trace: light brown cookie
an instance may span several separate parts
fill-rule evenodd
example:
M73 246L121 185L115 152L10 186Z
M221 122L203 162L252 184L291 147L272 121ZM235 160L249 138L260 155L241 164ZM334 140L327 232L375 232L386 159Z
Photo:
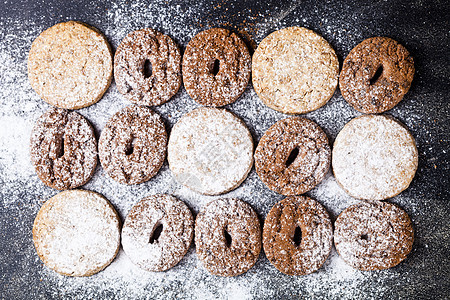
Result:
M413 179L418 166L418 153L414 139L407 129L399 122L393 118L381 115L365 115L354 119L347 123L337 136L335 140L332 155L332 163L334 175L337 181L344 190L354 198L367 200L384 200L395 196L407 188Z
M368 271L369 270L378 270L391 268L403 261L412 249L414 237L414 233L411 221L407 213L395 205L385 202L360 202L360 203L349 207L342 212L338 217L335 223L335 229L334 240L336 249L344 261L348 264L357 269Z
M33 240L37 253L46 266L61 274L69 276L90 276L100 271L110 264L118 252L120 244L120 220L114 208L104 197L97 193L83 190L71 190L61 192L45 202L36 216L33 227Z
M128 34L119 45L115 54L114 63L114 75L118 90L129 100L135 104L152 106L163 104L176 94L181 85L181 56L178 47L174 41L168 36L149 28L135 31Z
M265 253L270 262L281 272L290 275L305 275L317 271L324 263L331 252L333 236L331 221L327 212L323 206L309 197L301 196L292 196L284 199L275 204L267 215L264 225L263 234L263 244Z
M192 214L187 206L181 201L172 196L160 194L144 198L132 207L125 220L122 232L122 245L125 252L131 261L143 269L149 271L164 271L169 269L176 265L184 256L189 248L193 237L194 229L194 220Z
M261 247L261 234L260 223L256 214L249 204L237 199L219 199L209 202L197 215L195 227L195 242L197 254L206 269L211 273L218 276L236 276L246 272L255 264L259 256Z
M325 39L312 31L302 27L290 27L273 32L264 39L255 51L252 60L252 76L253 86L260 99L268 106L273 109L284 113L299 114L310 112L324 105L332 96L336 88L338 81L339 66L337 57L333 49Z
M105 37L95 28L79 22L70 21L64 23L60 23L53 26L41 33L32 44L28 59L28 77L32 87L44 101L59 108L76 109L89 106L98 101L109 87L112 79L112 56L110 47Z
M167 135L164 124L159 115L148 108L141 106L131 105L118 112L111 117L102 131L99 141L99 155L101 164L106 173L113 179L123 184L138 184L146 181L155 176L158 171L161 167L165 159L167 143Z

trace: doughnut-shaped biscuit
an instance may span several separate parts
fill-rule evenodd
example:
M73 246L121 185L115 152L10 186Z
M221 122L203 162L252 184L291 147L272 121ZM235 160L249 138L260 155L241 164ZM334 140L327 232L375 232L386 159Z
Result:
M270 262L281 272L290 275L305 275L317 271L324 263L331 252L333 236L331 221L327 212L323 206L309 197L303 196L291 196L280 201L272 207L265 220L263 232L263 244L265 253Z
M361 202L344 210L338 217L335 223L335 229L334 240L336 249L344 261L354 268L367 271L387 269L395 266L405 259L412 249L414 234L411 221L407 213L395 205L387 202Z
M403 125L393 118L381 115L364 115L348 122L337 136L334 143L332 159L333 172L337 181L344 190L354 198L368 200L384 200L395 196L407 188L413 179L418 166L418 152L413 137Z
M273 125L265 132L258 145L255 152L255 165L256 171L263 182L272 190L284 195L297 195L305 193L315 187L324 177L329 169L331 152L326 135L320 127L312 121L305 118L297 117L291 117L279 121Z
M99 141L99 157L103 168L110 177L120 183L129 185L142 183L155 176L158 171L161 167L164 161L166 153L167 135L164 124L160 116L148 108L140 106L132 105L123 109L112 116L107 123L101 134Z
M75 112L53 107L39 117L34 127L31 135L30 150L31 160L38 176L46 185L59 190L72 189L83 185L89 181L94 174L97 163L97 143L92 126L85 118Z
M182 70L184 85L189 96L201 105L220 107L235 102L238 97L244 92L250 78L251 64L251 58L248 50L244 42L235 34L226 29L218 28L213 28L199 33L190 40L183 55Z
M227 192L239 186L246 178L253 164L253 143L251 135L244 123L236 116L224 109L201 107L186 114L178 121L172 129L168 145L168 158L169 166L177 181L191 189L202 194L215 195Z
M33 226L33 240L37 253L46 266L59 273L68 276L90 276L100 271L110 264L118 252L120 244L120 220L114 208L104 197L97 193L83 190L71 190L61 192L45 202L36 216Z
M57 24L44 31L33 41L28 58L28 76L31 86L44 101L56 107L68 109L76 109L89 106L97 102L107 90L112 80L113 70L111 49L105 37L96 29L88 25L78 22L71 21Z
M166 102L177 93L181 85L181 56L178 47L174 41L168 36L149 28L135 31L128 34L119 45L115 54L114 71L114 75L118 90L129 100L135 104L152 106L162 104Z
M256 262L259 256L261 247L261 234L260 223L258 217L250 205L243 201L236 199L218 199L212 201L202 208L196 218L195 231L195 242L197 254L206 269L211 273L218 276L236 276L247 272Z
M184 256L189 248L193 237L194 229L194 220L191 212L187 206L181 201L172 196L163 194L146 197L133 206L126 218L124 224L122 231L122 245L125 252L132 262L141 268L148 271L164 271L169 269L176 265Z
M312 31L302 27L290 27L273 32L261 41L252 58L252 76L253 86L260 99L269 107L280 112L294 114L302 114L315 110L324 105L333 95L338 83L339 63L334 50L326 40Z
M406 48L394 40L386 37L374 37L365 40L352 49L344 61L339 81L341 93L344 98L352 107L361 112L366 113L380 113L391 109L400 102L411 86L415 70L413 60Z

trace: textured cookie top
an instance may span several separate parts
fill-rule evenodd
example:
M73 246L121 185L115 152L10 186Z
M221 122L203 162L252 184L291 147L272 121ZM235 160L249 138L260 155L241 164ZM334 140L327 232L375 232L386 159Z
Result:
M135 205L133 207L127 216L122 231L122 245L127 256L136 264L143 269L150 271L163 271L171 268L177 264L187 252L192 241L194 230L194 220L192 214L187 206L181 201L170 195L154 195L143 199Z
M322 205L309 197L301 196L292 196L284 199L275 204L268 214L264 223L263 240L264 250L269 261L280 271L289 275L305 275L316 271L322 266L331 252L333 235L331 221L327 212ZM295 235L299 228L300 230L300 240Z
M390 268L400 263L410 253L413 244L414 234L410 218L404 211L395 205L385 202L374 202L370 203L362 202L346 209L339 215L335 223L335 233L334 238L336 249L344 261L353 267L362 270L377 270Z
M197 102L206 106L214 106L219 107L234 102L244 91L249 81L251 68L251 57L246 46L240 37L226 29L218 28L213 28L199 33L191 39L187 46L183 56L182 68L184 85L189 95Z
M77 109L91 105L99 100L110 85L112 78L112 56L109 44L104 36L95 29L79 22L70 21L64 23L60 23L53 26L41 33L32 44L29 54L28 63L28 77L31 85L43 100L57 107L69 109Z
M406 48L394 40L386 37L373 37L365 40L352 49L344 61L339 81L340 88L343 98L357 110L364 113L380 113L391 109L400 102L409 89L413 78L415 69L413 60Z
M115 54L114 71L114 75L118 90L128 99L135 104L146 105L150 106L163 104L176 94L181 85L181 56L177 45L170 37L154 30L148 28L129 33L121 42Z
M119 218L116 212L109 202L102 196L94 192L82 190L72 190L59 193L44 203L37 215L33 227L33 239L38 255L47 266L57 272L69 276L89 276L98 272L107 266L115 257L119 249L120 243Z
M59 190L70 189L78 187L85 184L92 176L95 171L97 163L97 143L92 126L87 120L76 112L72 112L62 109L52 107L39 118L36 123L31 134L30 149L31 160L36 170L37 175L46 185Z
M273 109L286 113L300 114L312 111L324 105L332 96L337 86L339 67L337 56L332 48L326 40L312 31L301 27L290 27L273 32L264 38L254 53L252 60L252 76L253 86L257 94L265 104Z
M395 119L381 115L365 115L354 119L345 125L336 138L333 149L332 158L333 171L337 181L350 195L358 199L373 200L383 200L397 195L408 187L414 176L418 166L418 153L414 139L405 127Z
M235 276L247 272L255 263L259 257L261 246L261 234L260 223L258 218L252 207L245 202L238 199L218 199L210 202L197 214L195 229L195 240L197 255L209 272L215 275L222 276Z
M168 156L169 166L177 181L191 189L200 193L214 195L229 191L237 187L247 177L253 162L253 143L251 135L244 123L237 116L223 109L201 107L186 114L176 123L171 132L168 145Z

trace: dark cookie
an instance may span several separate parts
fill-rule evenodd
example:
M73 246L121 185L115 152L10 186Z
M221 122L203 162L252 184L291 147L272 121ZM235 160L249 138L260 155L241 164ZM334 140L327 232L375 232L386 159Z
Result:
M364 113L380 113L391 109L400 102L409 89L413 78L415 69L413 60L406 48L394 40L384 37L373 37L365 40L351 50L344 62L339 81L341 93L345 100L357 110Z
M253 266L258 258L261 247L261 233L260 224L257 216L253 209L246 203L237 199L219 199L210 202L201 210L196 219L195 230L195 242L197 254L205 267L210 273L220 276L236 276L246 272Z
M117 49L115 56L114 75L119 92L123 94L127 99L136 104L153 106L162 104L168 101L179 89L181 85L181 56L178 47L171 38L152 29L148 28L132 32L125 37Z
M263 231L263 244L265 253L270 262L281 272L290 275L305 275L317 271L325 262L331 251L333 234L331 222L328 214L323 206L310 198L303 196L292 196L284 199L273 206L266 218Z
M183 56L182 69L184 86L189 95L197 102L203 105L220 107L234 102L244 91L248 83L250 77L251 59L248 49L242 40L235 34L226 29L214 28L199 33L189 42Z
M327 136L319 126L312 121L305 118L297 117L291 117L279 121L270 127L262 137L255 151L255 165L256 171L263 182L272 190L284 195L297 195L302 194L312 189L323 179L329 168L331 155L331 151L328 142Z
M132 105L123 109L112 116L103 130L99 140L99 155L102 166L108 175L115 180L124 184L138 184L147 181L155 175L161 167L165 159L167 143L167 136L164 124L159 115L148 108L139 106Z
M164 271L169 269L176 265L184 256L189 249L193 236L194 228L194 220L192 214L187 206L181 201L172 196L160 194L144 198L133 207L127 216L122 231L122 245L127 256L139 267L148 271Z
M335 223L335 230L334 239L336 250L345 262L355 268L362 270L378 270L391 268L403 261L410 252L413 244L414 234L410 218L404 211L395 205L385 202L361 202L346 209L339 215Z
M83 185L88 182L93 175L97 164L97 144L93 129L89 122L78 113L52 107L38 119L32 131L30 147L31 160L36 170L38 176L46 185L59 190L72 189Z

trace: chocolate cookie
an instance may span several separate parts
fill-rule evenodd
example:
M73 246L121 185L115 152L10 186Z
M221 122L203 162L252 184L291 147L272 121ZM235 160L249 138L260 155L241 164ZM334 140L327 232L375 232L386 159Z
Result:
M361 202L346 209L339 215L335 223L335 227L334 240L336 249L343 260L354 268L367 271L374 270L388 269L398 264L405 259L412 249L414 234L410 218L404 211L395 205L384 202Z
M120 220L113 206L102 196L94 192L82 190L71 190L59 193L44 203L36 217L33 226L33 240L37 253L46 266L61 274L69 276L90 276L100 271L110 264L118 252L120 244Z
M364 115L348 122L337 136L334 143L332 159L333 172L337 181L344 190L354 198L369 200L384 200L395 196L407 188L413 179L418 166L418 152L413 137L403 125L393 118L381 115Z
M149 271L164 271L169 269L176 265L184 256L189 249L193 236L194 219L188 207L181 201L172 196L160 194L144 198L133 207L127 216L122 231L122 245L125 252L131 261L143 269Z
M135 104L152 106L162 104L166 102L177 93L181 85L181 57L179 49L175 42L168 36L148 28L129 33L122 41L118 47L115 54L114 75L118 90L129 100Z
M327 212L322 205L310 198L303 196L291 196L280 201L272 207L265 220L263 232L263 243L265 254L269 260L279 271L288 275L305 275L317 271L324 263L331 252L333 235L331 221Z
M158 171L161 167L164 161L166 153L167 135L164 124L159 115L148 108L140 106L133 105L125 108L113 115L109 120L102 132L99 141L99 157L103 168L110 177L118 182L125 184L138 184L146 181L155 176Z
M57 108L51 108L39 117L32 131L30 146L30 156L38 177L48 186L59 190L72 189L83 185L88 182L93 175L97 164L97 143L92 126L86 119L77 113Z
M200 104L207 106L213 106L220 107L234 102L244 91L248 83L250 77L251 59L248 49L240 37L226 29L218 28L213 28L199 33L191 39L187 46L183 56L182 69L184 86L190 97Z
M53 26L41 33L32 44L28 59L28 77L32 87L42 99L50 104L61 108L76 109L89 106L98 101L108 88L112 80L112 55L110 47L105 37L95 28L79 22L70 21L64 23L60 23Z
M236 276L246 272L256 263L261 249L261 236L260 223L256 214L252 208L246 203L237 199L219 199L209 202L197 215L195 227L195 242L197 254L206 269L211 273L218 276Z
M299 114L305 113L315 110L324 105L332 96L338 84L339 63L334 50L326 40L312 31L302 27L289 27L274 32L264 38L255 51L252 60L252 76L253 86L260 99L268 106L273 109L284 113Z
M386 37L374 37L365 40L351 50L349 54L344 61L342 70L340 76L340 89L343 97L352 107L361 112L366 113L380 113L391 109L400 102L409 89L413 78L415 69L413 60L406 48L394 40Z
M224 109L201 107L186 114L178 121L172 129L168 145L168 158L169 166L177 181L191 189L202 194L215 195L227 192L237 187L244 181L251 169L253 162L253 143L251 135L244 123L236 116Z
M256 171L263 182L272 190L284 195L297 195L305 193L315 187L324 177L329 169L331 152L326 135L320 127L312 121L305 118L297 117L291 117L279 121L270 127L262 137L255 151L255 165Z

